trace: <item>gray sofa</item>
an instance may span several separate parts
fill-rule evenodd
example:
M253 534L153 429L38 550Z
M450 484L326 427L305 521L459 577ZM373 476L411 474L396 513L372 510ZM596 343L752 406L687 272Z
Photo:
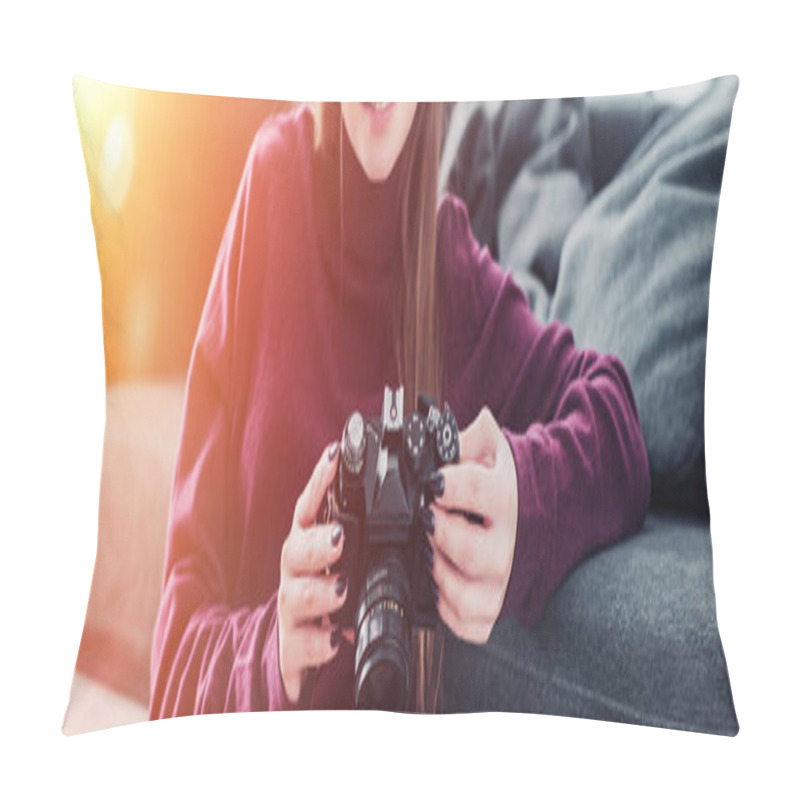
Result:
M739 82L734 76L672 92L583 100L455 104L449 111L440 183L465 198L476 235L527 291L532 307L541 320L559 319L571 325L578 345L618 354L630 373L651 468L651 510L640 533L598 553L576 568L550 602L535 631L521 631L512 620L497 625L485 648L472 647L448 636L445 648L447 682L440 705L449 712L470 708L562 714L732 735L739 730L717 624L704 455L704 384L709 282L716 216L733 102Z

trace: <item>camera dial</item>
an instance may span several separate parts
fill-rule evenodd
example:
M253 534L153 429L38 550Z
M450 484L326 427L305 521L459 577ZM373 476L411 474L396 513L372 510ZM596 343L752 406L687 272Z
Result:
M436 450L440 465L453 463L458 460L459 454L459 442L455 417L449 406L445 404L443 412L439 416L435 426L436 434Z
M420 465L426 443L426 437L425 424L421 416L417 412L413 412L404 422L404 447L407 460L413 471L417 472Z
M364 462L364 455L366 447L366 432L364 420L360 412L356 411L350 415L346 424L343 438L342 455L345 466L352 475L360 475Z

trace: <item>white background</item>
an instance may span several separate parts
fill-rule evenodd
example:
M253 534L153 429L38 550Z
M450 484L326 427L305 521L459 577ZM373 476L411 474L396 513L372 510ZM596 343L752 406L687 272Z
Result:
M546 6L495 0L469 12L461 2L439 12L430 1L376 13L370 3L329 6L197 3L175 10L165 2L137 2L113 13L104 1L4 10L0 42L2 69L0 361L0 476L3 732L0 780L24 795L232 795L314 791L321 796L370 790L395 796L433 790L452 796L608 792L662 796L797 793L797 679L798 435L797 365L798 231L795 27L776 4L552 2ZM520 715L437 718L330 713L283 715L253 714L136 725L67 739L60 732L86 608L94 561L104 417L104 386L100 289L86 178L70 92L74 73L145 88L290 99L498 99L619 93L675 86L733 72L740 76L722 190L712 274L706 397L707 461L718 619L741 729L734 739L585 721Z

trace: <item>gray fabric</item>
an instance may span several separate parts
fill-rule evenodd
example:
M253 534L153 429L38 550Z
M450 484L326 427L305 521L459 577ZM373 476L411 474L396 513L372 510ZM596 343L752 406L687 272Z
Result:
M440 170L440 185L463 199L469 211L472 229L477 240L488 247L497 262L512 270L519 285L526 291L534 313L544 320L556 283L562 243L568 231L585 207L592 193L589 133L586 108L582 99L460 103L449 109L448 129L444 144Z
M663 104L658 103L653 92L629 95L586 98L589 121L593 186L596 195L610 182L633 151L664 108Z
M704 382L710 272L719 197L733 102L739 82L734 76L711 82L707 91L687 107L672 107L663 111L607 187L596 196L572 228L563 244L558 280L548 317L561 319L573 329L577 345L620 356L630 375L650 462L654 504L703 511L707 509L704 460Z
M695 518L651 513L641 533L614 547L603 550L576 569L551 600L539 625L530 632L510 618L499 622L485 646L468 645L441 629L444 640L443 680L439 697L440 711L493 710L565 715L731 735L738 731L726 664L718 631L712 573L711 541L708 524Z

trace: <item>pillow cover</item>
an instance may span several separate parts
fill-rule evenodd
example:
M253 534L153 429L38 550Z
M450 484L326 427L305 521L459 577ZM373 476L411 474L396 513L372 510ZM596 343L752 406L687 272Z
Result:
M513 270L539 320L562 319L574 330L577 344L618 356L630 374L650 463L655 509L639 533L579 564L548 603L541 621L531 631L510 618L497 625L485 647L469 646L443 630L446 673L439 710L509 710L565 714L730 734L738 729L716 619L702 456L702 401L709 272L716 210L736 79L715 82L686 106L647 95L620 99L622 111L579 99L450 105L439 184L465 200L476 239L487 245L497 261ZM150 649L162 585L170 491L184 403L186 372L218 249L254 135L265 118L290 109L290 104L146 92L75 78L75 103L88 176L102 285L107 404L97 559L65 732L114 725L114 712L85 713L99 690L104 703L120 702L119 722L146 718L150 686ZM653 341L639 335L653 323ZM661 305L655 293L670 295ZM719 98L710 110L706 97Z

